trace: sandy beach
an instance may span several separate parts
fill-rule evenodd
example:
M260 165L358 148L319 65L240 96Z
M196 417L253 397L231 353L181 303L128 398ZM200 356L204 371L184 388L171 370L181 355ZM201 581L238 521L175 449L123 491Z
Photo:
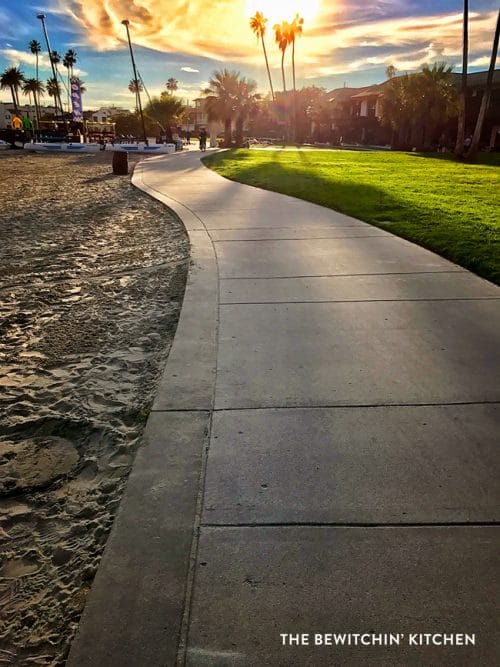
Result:
M111 154L67 156L25 154L21 151L8 151L0 155L0 176L3 186L0 216L0 526L0 665L63 665L76 629L134 457L177 324L188 267L189 245L181 222L163 206L131 186L130 177L111 174Z

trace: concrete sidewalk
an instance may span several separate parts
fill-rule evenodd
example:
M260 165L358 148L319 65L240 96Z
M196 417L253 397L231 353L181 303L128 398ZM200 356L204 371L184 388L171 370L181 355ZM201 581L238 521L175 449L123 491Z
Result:
M140 162L133 183L172 208L184 220L192 245L192 264L179 325L153 411L68 662L69 666L173 667L377 665L499 665L498 616L500 369L500 289L424 249L350 217L300 200L226 181L200 164L198 152ZM315 637L334 642L326 633L351 633L350 646L315 645Z

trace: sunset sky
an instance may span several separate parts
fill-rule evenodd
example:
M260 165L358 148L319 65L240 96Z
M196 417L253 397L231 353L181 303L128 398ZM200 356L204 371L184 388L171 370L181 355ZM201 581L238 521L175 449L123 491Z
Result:
M46 4L3 0L0 6L0 71L10 64L19 65L27 77L34 76L34 57L28 50L30 39L40 40L43 50L40 66L40 78L46 80L51 74L40 22L35 15L42 10L45 14L52 48L63 54L69 48L74 48L78 54L77 72L84 81L88 91L84 97L85 109L112 104L132 109L135 101L126 87L133 77L122 20L128 17L138 68L151 95L158 94L170 76L179 80L179 96L195 99L214 70L226 66L257 80L261 92L268 92L262 49L249 27L249 17L259 8L268 18L267 46L275 88L281 89L280 53L274 42L273 25L279 19L291 20L296 10L304 17L304 32L296 47L297 86L317 84L329 89L345 85L359 86L382 82L387 64L393 64L401 72L416 70L424 62L445 61L461 70L461 22L462 0L275 0L214 0L210 2L201 0L47 0ZM486 69L489 62L498 0L475 0L470 3L470 71ZM1 91L0 101L9 101L9 91Z

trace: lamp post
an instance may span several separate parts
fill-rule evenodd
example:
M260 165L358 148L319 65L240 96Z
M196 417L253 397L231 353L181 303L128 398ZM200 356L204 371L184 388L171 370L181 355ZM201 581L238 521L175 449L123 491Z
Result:
M143 132L144 141L146 146L148 145L148 141L146 135L145 125L141 101L136 68L129 31L129 21L126 19L121 22L126 28L127 36L133 69L134 80L136 87L137 97Z
M53 78L56 87L58 83L55 67L52 56L52 53L50 45L47 31L45 23L45 15L42 13L37 14L37 18L41 20L42 25L46 43L52 70ZM63 113L61 100L58 94L56 99L59 99L60 110L61 112L61 116L63 119ZM57 106L57 101L56 104L56 116L58 111Z

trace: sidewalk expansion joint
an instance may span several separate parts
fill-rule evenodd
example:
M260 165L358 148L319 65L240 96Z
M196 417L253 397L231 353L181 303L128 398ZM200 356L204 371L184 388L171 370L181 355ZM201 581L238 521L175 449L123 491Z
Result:
M412 298L390 299L346 299L316 300L256 301L221 302L221 306L260 305L271 305L308 304L348 303L364 303L381 302L385 303L428 302L468 301L477 301L500 300L500 297L489 296L483 297L459 297L437 298Z
M234 528L257 528L298 527L353 528L421 528L486 527L496 528L500 527L500 521L451 521L447 522L269 522L263 523L251 522L229 523L202 523L200 528L215 528L219 529Z
M234 407L214 408L213 412L255 411L262 410L320 410L343 409L388 408L402 408L406 407L410 408L429 407L468 406L469 405L500 405L500 398L496 400L470 401L442 402L428 403L391 403L369 404L346 404L324 405L285 405L263 406Z
M305 241L328 240L358 239L371 238L386 238L385 234L375 234L371 235L342 236L338 237L333 236L311 237L302 237L280 238L259 238L237 239L227 239L215 240L214 243L236 243L259 242L295 241ZM390 239L390 235L386 235L388 236Z
M440 275L462 273L467 274L467 271L463 269L456 269L458 270L436 271L397 272L382 272L339 274L309 274L299 275L277 276L223 276L218 279L222 281L229 280L274 280L287 279L320 278L332 277L333 278L344 278L362 276L366 276L403 275L407 276L416 275Z

